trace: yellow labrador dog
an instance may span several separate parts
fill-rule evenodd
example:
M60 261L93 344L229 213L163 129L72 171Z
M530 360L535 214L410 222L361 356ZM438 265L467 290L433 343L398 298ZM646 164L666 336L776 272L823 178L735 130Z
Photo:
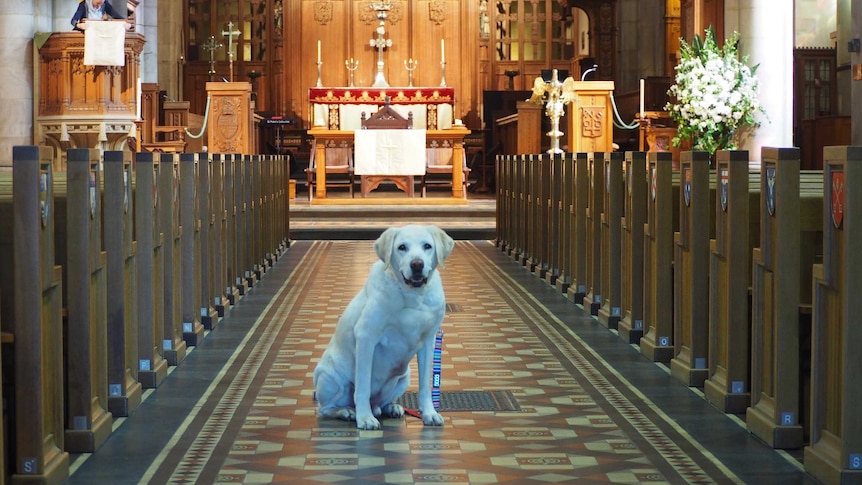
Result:
M373 265L363 288L348 305L337 324L334 334L314 372L314 381L319 417L355 421L358 429L380 429L379 417L402 418L405 409L394 402L408 389L411 372L409 364L413 357L417 356L419 384L418 403L424 425L442 426L444 420L433 407L431 393L432 362L435 338L445 313L445 296L438 268L453 250L454 240L437 226L408 225L386 229L373 245L380 260Z

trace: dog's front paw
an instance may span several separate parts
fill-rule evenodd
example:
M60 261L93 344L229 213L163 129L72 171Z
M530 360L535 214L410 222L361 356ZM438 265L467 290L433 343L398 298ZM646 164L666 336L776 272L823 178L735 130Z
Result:
M402 406L398 404L393 403L385 406L382 411L384 417L395 418L402 418L404 415L404 410Z
M375 430L380 429L380 422L373 415L361 416L357 415L356 417L357 429L371 430Z
M429 412L422 412L422 418L424 425L429 426L443 426L444 422L443 417L437 412L433 410Z

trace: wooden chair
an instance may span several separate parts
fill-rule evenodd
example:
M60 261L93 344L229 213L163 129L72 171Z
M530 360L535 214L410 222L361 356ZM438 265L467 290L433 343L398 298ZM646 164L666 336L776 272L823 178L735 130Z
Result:
M354 175L353 152L351 148L339 148L326 148L325 165L325 184L327 188L348 188L352 199L354 196L354 189L355 179ZM316 186L316 170L317 170L315 157L316 151L316 140L312 145L310 153L309 165L306 171L307 176L308 200L310 201Z
M457 161L451 159L455 157L449 157L449 163L445 164L435 164L434 157L427 157L426 174L421 177L421 196L426 197L427 187L445 187L452 188L452 180L453 166ZM467 166L466 155L465 151L460 163L463 174L462 180L464 197L466 197L468 185L468 179L471 169Z
M409 112L406 118L401 115L390 106L388 96L385 101L384 107L379 110L367 118L365 112L361 112L361 129L413 129L413 112ZM415 184L413 175L393 176L363 175L360 182L361 192L363 198L383 181L390 181L396 184L396 186L407 193L409 197L413 197Z

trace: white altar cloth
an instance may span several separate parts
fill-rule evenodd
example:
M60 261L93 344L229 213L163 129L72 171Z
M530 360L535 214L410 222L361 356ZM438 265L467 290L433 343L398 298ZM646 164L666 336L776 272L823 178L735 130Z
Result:
M362 129L354 131L354 174L359 175L424 175L426 170L426 131L418 129Z

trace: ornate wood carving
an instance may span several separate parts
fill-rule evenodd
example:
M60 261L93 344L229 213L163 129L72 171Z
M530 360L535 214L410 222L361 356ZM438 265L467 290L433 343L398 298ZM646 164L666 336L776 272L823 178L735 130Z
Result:
M445 5L444 0L431 0L429 3L429 19L437 25L440 25L447 20L446 19Z
M325 25L332 20L333 10L333 6L331 1L317 0L314 5L314 17L315 21L321 25Z

